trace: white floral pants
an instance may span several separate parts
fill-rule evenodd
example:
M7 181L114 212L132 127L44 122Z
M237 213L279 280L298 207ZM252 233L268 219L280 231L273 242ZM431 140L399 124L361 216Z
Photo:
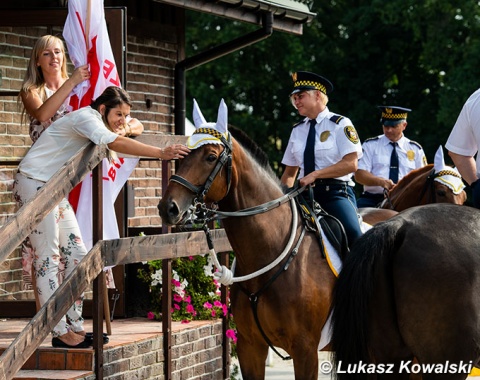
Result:
M59 286L62 276L67 277L84 257L87 251L82 239L74 211L67 199L64 198L36 227L29 236L33 252L33 266L35 271L36 289L40 304L42 307ZM70 327L74 332L83 331L83 320L82 316L83 302L83 293L69 309L67 313L55 327L52 333L54 337L66 334ZM44 184L43 182L25 177L21 173L17 173L13 190L14 198L20 207L35 195ZM66 273L61 273L59 266L62 262Z

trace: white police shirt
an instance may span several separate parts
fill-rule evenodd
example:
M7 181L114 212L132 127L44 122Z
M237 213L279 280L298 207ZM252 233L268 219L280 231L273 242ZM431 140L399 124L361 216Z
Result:
M390 164L390 160L393 147L390 143L391 141L383 134L376 137L365 140L362 145L364 155L359 161L358 168L369 172L376 176L387 179L389 178ZM418 168L425 166L427 162L424 152L420 144L403 136L397 141L398 145L396 149L399 161L399 180L411 171ZM364 186L364 192L379 194L383 193L384 189L379 186Z
M348 118L334 114L326 108L316 117L317 123L315 129L315 135L316 139L315 148L315 170L319 170L330 166L339 162L345 155L356 152L360 159L362 156L362 147L357 133L352 122ZM309 119L305 118L302 122L296 124L292 130L289 141L282 160L282 164L289 166L300 168L299 178L304 177L304 152L309 131L310 126ZM353 175L353 172L335 179L346 181L350 181Z
M451 152L468 157L476 155L476 169L477 177L480 177L480 154L477 154L480 146L480 88L470 95L470 96L465 103L449 136L445 147Z

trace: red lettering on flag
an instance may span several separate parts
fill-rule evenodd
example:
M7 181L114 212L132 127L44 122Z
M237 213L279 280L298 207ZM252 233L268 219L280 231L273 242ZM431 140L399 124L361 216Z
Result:
M103 69L104 77L109 80L109 82L116 86L120 87L120 84L118 72L116 69L115 63L112 62L106 59L104 62ZM109 78L112 73L112 71L115 76L114 78Z
M116 175L116 171L113 166L111 167L110 167L108 171L108 176L113 180L111 181L115 181Z

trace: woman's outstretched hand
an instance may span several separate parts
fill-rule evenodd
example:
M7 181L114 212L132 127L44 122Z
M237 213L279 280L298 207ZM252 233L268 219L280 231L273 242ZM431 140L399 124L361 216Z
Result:
M160 158L164 160L180 159L186 156L190 153L190 149L184 145L178 144L174 144L172 145L162 149L162 154Z

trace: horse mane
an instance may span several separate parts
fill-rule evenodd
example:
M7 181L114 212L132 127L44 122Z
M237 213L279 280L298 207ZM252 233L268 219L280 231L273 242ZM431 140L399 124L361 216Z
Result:
M239 142L242 147L248 151L258 164L273 176L273 177L278 179L273 170L270 164L268 156L244 131L234 126L229 124L228 129L234 138Z
M413 170L406 175L398 182L396 191L398 191L402 188L404 188L408 186L412 181L425 172L430 172L433 168L433 164L429 164L425 166L414 170Z

